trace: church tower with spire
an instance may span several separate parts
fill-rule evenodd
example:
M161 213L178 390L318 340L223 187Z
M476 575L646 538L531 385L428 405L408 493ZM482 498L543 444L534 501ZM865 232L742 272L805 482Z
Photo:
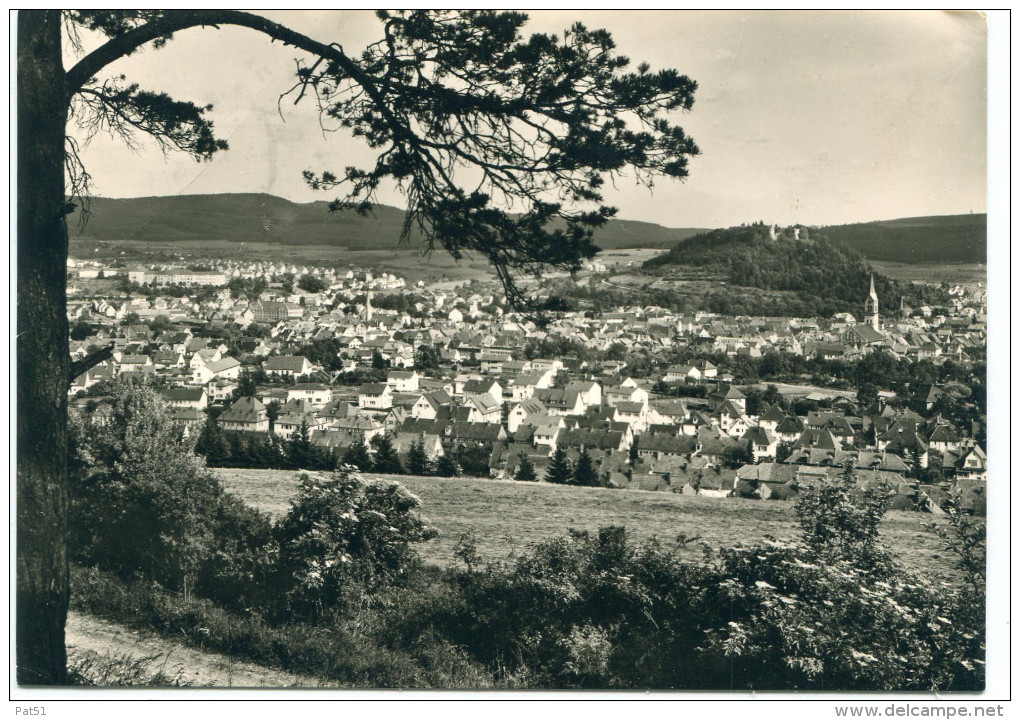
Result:
M876 331L880 331L879 306L879 302L875 288L873 275L871 275L869 295L865 303L865 312L866 324L871 326Z
M366 297L364 312L364 324L368 325L371 324L372 318L372 307L371 303L372 297L372 291L368 291Z

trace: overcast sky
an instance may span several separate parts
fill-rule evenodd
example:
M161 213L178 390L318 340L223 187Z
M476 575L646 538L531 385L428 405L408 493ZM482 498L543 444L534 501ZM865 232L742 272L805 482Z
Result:
M912 216L986 211L987 28L979 13L919 12L783 12L587 11L533 11L526 31L559 32L576 20L612 31L620 52L655 68L673 67L700 83L693 109L679 120L701 149L685 182L661 180L652 193L624 181L606 198L620 209L619 216L677 227L725 226L758 220L783 223L828 224ZM145 50L108 68L149 89L164 90L177 98L213 104L217 134L228 139L232 149L201 165L178 154L165 157L152 145L133 152L115 140L97 136L83 154L98 194L111 197L230 192L265 192L302 202L334 197L309 190L301 179L301 170L341 169L348 164L366 163L370 156L358 142L337 132L323 136L312 104L277 106L277 96L293 83L294 58L300 54L247 29L195 29L180 33L162 50ZM371 13L358 11L264 12L319 41L340 43L350 55L379 37L379 23ZM380 200L400 206L399 194L383 193Z

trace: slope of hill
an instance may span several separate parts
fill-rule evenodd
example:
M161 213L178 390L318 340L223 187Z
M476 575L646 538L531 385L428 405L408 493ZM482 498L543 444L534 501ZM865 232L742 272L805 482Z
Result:
M71 217L71 236L108 240L172 241L177 240L211 240L235 242L272 242L290 245L319 245L343 247L349 250L377 250L398 248L404 212L397 208L379 205L372 216L362 217L353 212L329 213L327 202L297 203L267 194L221 194L217 195L190 195L120 199L97 198L93 201L91 218L83 232ZM696 229L668 228L651 223L613 219L595 234L596 244L606 249L629 248L666 248L701 231Z
M916 263L985 263L987 259L987 218L985 214L962 215L907 218L820 228L830 239L853 247L870 260Z

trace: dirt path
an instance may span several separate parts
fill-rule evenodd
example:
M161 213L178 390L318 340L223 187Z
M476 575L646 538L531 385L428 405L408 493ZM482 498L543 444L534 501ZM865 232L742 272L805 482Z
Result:
M94 668L108 668L112 665L118 669L108 675L103 669L98 676L90 673L100 684L116 685L123 684L121 678L131 675L150 677L159 672L168 679L167 686L177 679L180 684L193 687L242 688L321 687L318 680L235 660L219 653L203 651L150 634L137 631L88 615L72 612L68 616L66 640L70 665L94 660Z

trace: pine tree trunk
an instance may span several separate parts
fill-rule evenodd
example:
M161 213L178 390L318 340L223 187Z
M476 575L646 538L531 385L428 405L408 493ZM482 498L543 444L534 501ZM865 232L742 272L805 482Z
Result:
M66 467L68 370L70 366L66 312L66 269L67 247L63 161L67 114L61 47L61 12L21 10L17 20L17 452L16 648L17 682L23 685L65 684L68 676L64 633L69 595L66 537L68 501Z

